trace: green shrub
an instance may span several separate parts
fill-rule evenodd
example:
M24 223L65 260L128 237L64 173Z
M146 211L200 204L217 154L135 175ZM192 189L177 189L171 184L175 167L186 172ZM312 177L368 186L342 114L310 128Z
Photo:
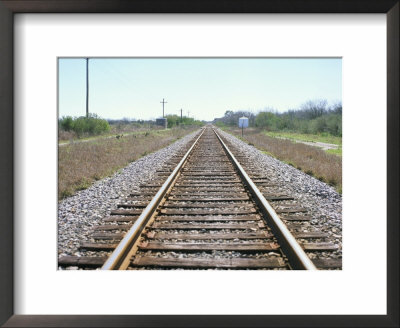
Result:
M177 115L168 115L166 116L167 120L167 127L170 128L174 127L175 126L182 126L195 125L200 126L204 124L202 122L189 117L183 116L181 121L181 117Z
M62 130L63 129L65 131L71 131L73 126L73 118L69 116L65 116L67 117L63 117L59 120L59 124Z
M90 135L98 135L110 131L109 123L105 120L100 118L95 114L91 114L88 118L84 117L73 118L69 116L61 118L59 121L59 125L62 130L69 131L73 131L80 137L85 134Z

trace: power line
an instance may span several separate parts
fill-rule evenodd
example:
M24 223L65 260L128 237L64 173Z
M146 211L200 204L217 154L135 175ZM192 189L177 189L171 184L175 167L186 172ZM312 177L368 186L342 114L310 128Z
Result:
M86 118L90 117L89 116L89 58L86 58Z

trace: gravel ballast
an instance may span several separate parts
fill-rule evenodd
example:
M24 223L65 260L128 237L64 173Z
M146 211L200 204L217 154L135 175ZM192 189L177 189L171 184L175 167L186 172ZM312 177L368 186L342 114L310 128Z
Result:
M110 211L117 208L117 204L122 203L125 198L132 192L140 190L139 186L153 178L158 170L186 144L191 141L197 132L197 131L187 135L169 146L139 159L116 173L112 176L96 182L87 189L80 191L74 195L59 202L58 207L58 252L59 256L70 255L81 255L78 249L79 245L90 240L89 236L93 231L93 227L102 223L102 219L110 214Z
M289 195L294 197L297 203L308 210L308 215L312 216L313 220L307 223L303 223L303 229L308 229L308 231L318 230L326 233L330 236L325 240L333 243L339 247L338 251L329 254L325 252L316 252L309 255L312 258L321 257L341 258L342 254L342 197L334 188L303 172L264 153L226 132L219 130L217 131L240 152L247 155L254 166L261 170L270 180L278 185L280 190Z
M90 241L90 237L94 226L102 224L105 217L109 216L110 211L117 208L117 204L122 203L129 193L140 190L140 186L155 177L158 170L186 144L191 141L197 132L193 132L167 147L144 157L130 164L119 172L110 177L97 182L87 189L79 192L75 195L59 202L58 217L58 256L71 255L82 255L78 248L81 243ZM254 147L223 131L219 130L226 140L232 144L240 153L246 154L251 162L273 182L279 185L279 189L289 195L294 197L297 203L308 210L308 214L312 217L311 221L302 223L302 230L312 231L316 230L325 232L329 236L323 241L332 242L340 248L334 252L314 252L308 255L312 258L341 258L342 252L342 197L330 186L308 175L297 169L261 152Z

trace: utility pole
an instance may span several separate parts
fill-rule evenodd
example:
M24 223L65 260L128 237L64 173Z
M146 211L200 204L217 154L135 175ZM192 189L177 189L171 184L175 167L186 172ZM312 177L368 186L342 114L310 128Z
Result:
M190 111L188 111L188 118L190 118Z
M164 97L162 102L159 103L162 103L163 107L163 119L164 117L164 104L168 102L166 102L164 101Z
M182 109L180 110L181 112L181 124L183 122L182 113Z
M89 116L89 58L86 58L86 118L90 117Z

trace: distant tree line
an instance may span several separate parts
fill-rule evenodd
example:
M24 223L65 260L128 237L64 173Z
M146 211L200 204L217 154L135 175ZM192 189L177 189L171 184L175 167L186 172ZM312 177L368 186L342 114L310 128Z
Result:
M213 121L216 123L221 123L229 126L233 126L238 125L238 122L239 118L244 116L248 118L249 120L249 126L255 126L255 118L256 118L255 114L249 111L236 111L228 110L228 112L227 110L222 118L218 118Z
M107 119L108 123L112 125L119 125L117 124L124 125L135 124L139 125L148 124L154 124L154 121L152 120L144 120L140 119L128 118L125 117L121 119Z
M154 120L144 120L140 119L126 118L127 117L120 119L107 119L108 123L113 127L114 127L118 130L123 130L132 128L136 128L149 127L156 125L155 124Z
M110 131L110 125L106 120L102 119L95 114L90 114L88 118L86 117L77 117L65 116L59 119L59 128L65 131L71 131L75 132L78 136L87 135L98 135Z
M181 117L177 115L166 115L167 121L167 127L170 128L175 127L173 126L190 125L200 125L204 124L202 122L189 117L183 116L181 121Z
M231 126L238 125L239 117L245 116L249 118L249 126L262 128L269 131L288 131L304 133L328 133L337 136L342 136L342 106L341 101L330 106L329 107L326 100L318 100L314 101L309 101L301 105L299 109L292 109L282 113L276 111L268 108L261 111L256 115L248 111L226 111L224 117L213 120L215 124L219 124Z

